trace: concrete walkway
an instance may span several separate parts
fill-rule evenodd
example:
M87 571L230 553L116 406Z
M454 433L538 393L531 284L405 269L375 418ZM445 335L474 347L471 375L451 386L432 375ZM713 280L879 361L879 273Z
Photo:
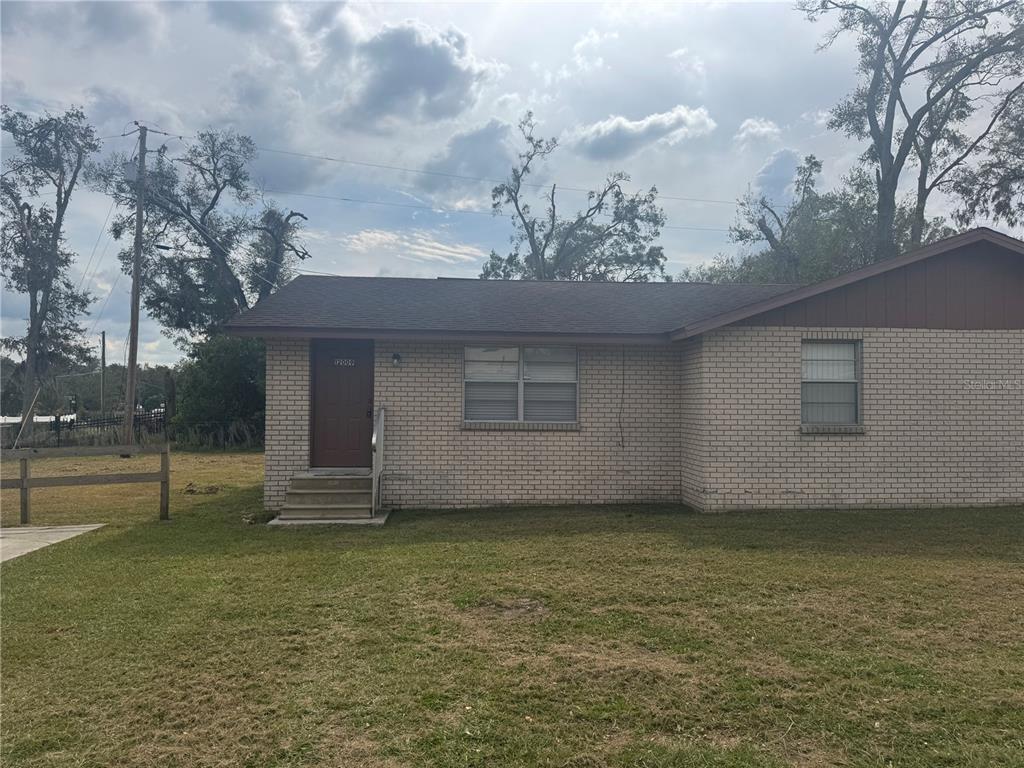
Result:
M86 525L26 527L4 528L0 529L0 563L53 544L66 540L87 532L100 528L103 524Z

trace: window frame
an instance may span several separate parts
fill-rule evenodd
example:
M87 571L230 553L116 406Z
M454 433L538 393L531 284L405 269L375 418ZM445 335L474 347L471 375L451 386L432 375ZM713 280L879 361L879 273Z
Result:
M575 425L579 424L580 398L580 378L579 349L577 345L555 344L510 344L497 342L492 344L464 344L462 358L462 402L461 406L463 423L473 425L490 425L512 424L535 425ZM466 408L466 386L467 382L466 369L467 357L466 352L468 348L488 346L499 348L514 348L518 350L517 393L517 419L467 419ZM524 378L526 364L524 351L528 348L559 349L570 349L574 352L575 376L574 381L554 382L545 382L552 383L574 384L575 388L575 407L574 416L571 421L557 421L553 420L529 421L525 420L525 404L524 400L525 384L531 381ZM497 380L475 379L472 383L511 383L511 380Z
M862 339L809 337L801 339L800 350L800 427L808 431L822 431L852 429L862 429L864 424L862 400L863 388L862 357ZM809 383L842 383L854 385L854 422L804 421L804 385ZM807 346L815 344L839 344L851 346L853 351L854 378L850 380L836 380L804 379L804 352Z

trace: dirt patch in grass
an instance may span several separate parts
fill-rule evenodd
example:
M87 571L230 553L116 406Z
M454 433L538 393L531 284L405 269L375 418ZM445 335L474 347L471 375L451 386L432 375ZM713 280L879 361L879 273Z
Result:
M193 482L188 482L182 490L182 493L189 495L213 495L222 491L219 485L198 485Z
M549 610L541 600L527 597L516 597L503 599L484 600L477 607L478 611L487 615L510 619L525 618L540 618L548 614Z

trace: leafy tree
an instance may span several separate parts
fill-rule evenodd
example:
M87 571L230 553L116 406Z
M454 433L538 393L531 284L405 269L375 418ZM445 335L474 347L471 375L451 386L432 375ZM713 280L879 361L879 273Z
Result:
M178 365L176 373L177 404L173 425L179 436L197 442L220 442L222 434L240 426L257 439L262 438L265 406L265 349L262 340L217 335L192 346L187 359Z
M22 396L23 387L22 382L24 368L21 362L6 355L0 355L0 415L7 416L21 416Z
M71 201L88 158L101 147L81 108L72 108L60 115L47 114L34 118L3 105L0 115L0 127L11 136L16 149L5 161L0 179L0 204L4 218L0 230L0 273L13 290L28 296L28 322L25 337L2 339L2 347L23 357L21 415L30 420L32 400L51 366L80 362L88 357L78 319L91 303L88 293L76 287L67 274L74 255L65 245L64 226ZM35 203L40 197L53 195L53 202Z
M67 397L74 394L78 402L80 413L85 417L100 415L100 381L98 361L94 359L90 366L81 366L74 370L62 370L60 374L77 374L58 379L55 386L44 388L40 398L40 413L52 413L63 407ZM168 377L173 372L169 366L144 364L139 367L137 381L137 403L148 410L168 401ZM126 369L121 363L108 363L105 374L104 408L106 415L121 414L124 408Z
M259 198L247 168L257 155L251 138L228 131L208 130L200 133L179 157L172 157L166 145L159 148L147 172L143 299L146 309L183 346L216 331L224 322L276 289L294 262L310 256L301 242L301 223L307 217L295 211L286 212ZM111 231L117 240L134 230L135 183L124 175L127 158L122 154L93 169L94 183L114 196L123 211L114 220ZM120 254L125 269L129 271L133 255L129 247ZM256 202L262 202L262 212L254 213Z
M916 161L918 172L910 235L911 245L919 245L924 236L926 203L933 191L953 184L953 174L984 146L984 138L1017 99L1024 48L1024 5L1014 0L939 0L932 2L859 3L854 0L801 0L799 6L812 21L825 16L837 18L837 26L825 37L825 48L847 32L856 36L860 54L858 86L832 112L830 127L869 141L865 159L873 165L876 190L876 212L872 246L877 259L892 257L900 250L897 237L898 191L907 165ZM995 104L988 126L972 139L967 132L972 117L989 104Z
M253 226L255 235L250 246L251 264L246 273L246 284L249 294L261 299L270 294L275 286L292 277L291 265L293 259L303 260L311 256L300 241L301 233L300 221L308 221L307 216L294 210L286 214L278 208L267 206Z
M586 208L568 217L561 215L557 207L555 183L544 196L544 215L535 215L524 190L536 165L554 152L558 145L557 140L536 137L533 114L528 112L518 124L526 145L508 180L494 187L491 195L495 214L510 209L515 232L511 238L512 251L504 257L493 251L480 276L485 279L581 280L604 281L644 281L664 275L665 258L662 247L654 244L665 221L664 213L656 204L657 190L653 187L646 193L627 194L622 186L630 177L622 172L611 173L601 189L588 193Z
M994 129L1001 133L1006 124L1024 105L1024 81L1000 95L985 127L972 138L961 127L979 111L979 100L991 98L986 95L972 98L960 90L953 91L922 123L915 141L917 164L915 199L910 243L915 246L922 244L927 217L925 206L934 191L957 192L956 182L972 169L971 160L979 157L984 165L992 160L988 140ZM1024 170L1024 161L1019 156L1016 161L1017 172Z
M957 214L957 220L963 225L981 216L1013 226L1024 223L1024 108L1019 102L1012 113L999 126L989 141L985 159L975 167L961 169L955 178L955 189L964 202Z
M762 196L749 195L739 201L738 220L730 229L730 239L745 249L738 258L719 256L710 263L685 270L679 279L712 282L785 283L805 283L816 282L866 266L878 260L872 241L875 223L875 184L870 174L863 166L853 169L835 190L821 193L816 186L822 164L813 156L807 156L796 171L791 201L780 205ZM900 250L910 248L914 217L913 203L905 201L898 204L894 225ZM940 217L926 221L923 238L929 241L954 233Z

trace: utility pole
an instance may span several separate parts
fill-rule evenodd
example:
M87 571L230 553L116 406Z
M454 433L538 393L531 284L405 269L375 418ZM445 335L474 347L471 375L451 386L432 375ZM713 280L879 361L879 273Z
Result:
M100 406L100 417L105 418L105 331L101 331L100 378L99 394Z
M139 124L139 146L138 167L136 183L136 213L132 271L130 328L125 397L125 409L123 443L127 445L134 444L134 427L139 323L141 267L143 242L144 211L145 201L145 171L147 128Z

